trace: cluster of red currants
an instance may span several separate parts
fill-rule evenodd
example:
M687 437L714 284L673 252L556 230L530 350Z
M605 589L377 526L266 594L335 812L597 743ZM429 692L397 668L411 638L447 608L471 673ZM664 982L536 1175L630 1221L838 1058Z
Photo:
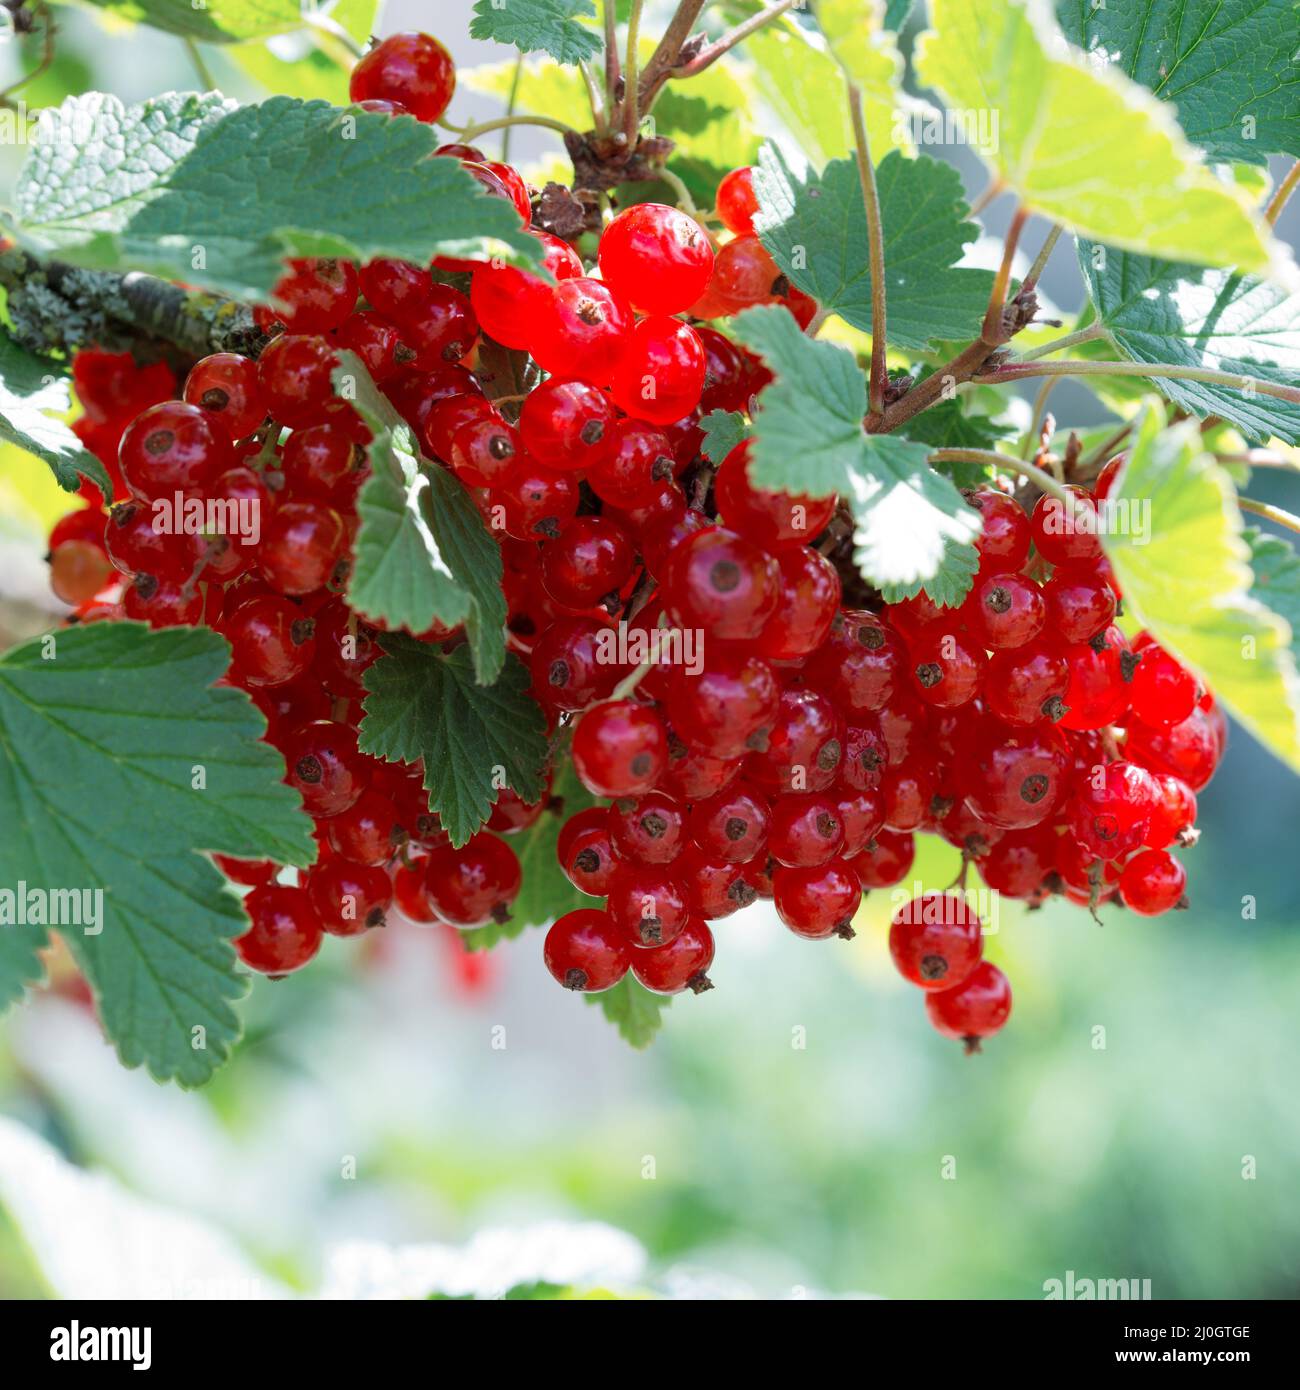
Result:
M247 893L252 929L236 944L248 965L277 976L305 965L326 933L352 936L381 921L391 902L410 920L469 928L505 919L520 888L520 864L507 839L561 806L502 792L486 830L454 850L428 805L420 767L380 763L357 751L362 672L377 658L376 631L342 599L371 434L332 382L339 348L356 352L431 457L465 483L502 550L510 645L530 663L533 693L554 728L569 726L575 772L603 805L572 815L559 836L560 867L578 889L606 903L563 915L546 935L545 963L564 986L595 993L632 974L660 994L708 988L713 922L764 896L796 935L847 938L864 890L899 885L912 868L915 832L940 834L1001 894L1036 904L1055 891L1092 908L1114 896L1142 914L1179 905L1185 876L1169 848L1194 838L1195 800L1222 753L1223 717L1193 677L1149 638L1129 643L1115 624L1118 596L1094 524L1121 462L1108 464L1094 491L1043 497L1032 512L992 485L969 495L984 521L976 583L960 609L917 599L846 607L833 552L838 502L755 487L743 444L715 469L699 456L706 411L749 411L769 376L762 363L705 320L773 302L807 325L818 307L783 278L755 235L751 170L733 170L717 191L724 237L673 207L635 204L606 224L590 269L574 246L532 226L532 195L515 170L463 145L445 147L538 238L549 279L496 261L294 261L258 320L269 340L257 359L222 352L194 364L179 395L169 368L86 350L73 362L82 437L111 472L114 498L92 496L51 535L51 583L81 622L132 616L155 626L207 622L231 642L230 681L253 695L316 828L320 859L294 886L274 863L217 862ZM352 97L373 109L435 120L455 87L449 58L429 36L400 35L378 46L355 70ZM1005 980L977 954L936 974L918 945L903 973L926 985L935 1026L964 1038L993 1032L1010 1010ZM523 397L486 398L479 335L529 356L544 375ZM445 647L465 635L437 625L419 638ZM159 526L195 504L203 524ZM256 517L255 534L212 519Z

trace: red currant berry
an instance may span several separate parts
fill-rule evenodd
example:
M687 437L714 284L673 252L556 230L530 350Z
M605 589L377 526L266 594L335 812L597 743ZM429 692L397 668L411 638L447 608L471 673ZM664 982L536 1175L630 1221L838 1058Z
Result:
M155 529L154 509L141 501L118 503L111 512L103 539L109 557L118 570L130 574L151 574L160 579L189 580L196 572L206 549L201 538L187 533Z
M642 421L622 418L614 427L614 447L607 457L592 470L587 480L595 494L611 506L621 508L642 506L656 496L661 484L672 481L674 462L671 446L662 431Z
M509 910L518 894L522 880L520 864L513 850L502 840L488 833L480 833L459 849L447 847L436 850L425 860L425 887L428 898L440 918L460 928L476 927L491 922L503 923L509 919Z
M1069 685L1070 667L1064 654L1050 642L1040 640L1012 650L995 652L988 665L984 688L987 708L1006 723L1020 726L1059 721L1067 711L1064 698Z
M1047 608L1046 627L1059 641L1069 644L1088 643L1112 623L1116 610L1116 595L1095 568L1065 567L1058 570L1042 588Z
M683 740L700 751L717 758L736 758L747 752L765 749L778 708L780 689L771 667L759 658L734 648L726 650L712 648L697 675L684 668L672 668L669 679L667 705L670 722Z
M1164 849L1148 849L1136 855L1125 865L1119 881L1120 896L1127 907L1144 916L1159 915L1174 908L1187 906L1185 895L1186 871L1178 860Z
M757 899L757 892L746 879L744 866L713 859L693 844L685 848L673 866L674 877L684 886L692 915L708 920L719 920L751 904Z
M849 861L854 869L864 890L893 886L901 882L910 871L915 857L915 839L911 832L894 832L886 829L875 834L861 853Z
M904 644L895 631L877 615L864 610L844 610L833 625L829 639L810 658L805 672L809 683L826 692L847 716L875 713L893 701L896 691L905 689L905 675L908 659Z
M380 868L350 862L345 858L333 857L315 865L307 874L305 886L308 900L326 932L334 936L351 937L385 924L385 914L393 898L393 885L387 874Z
M969 731L957 772L958 783L971 810L982 820L1000 829L1023 829L1046 820L1060 805L1067 793L1071 762L1067 741L1053 728L1009 729L990 720Z
M340 814L356 802L365 788L367 778L365 758L358 752L356 730L345 724L328 719L304 724L287 735L280 746L287 764L287 783L299 791L308 814L317 819Z
M333 339L338 346L356 353L362 360L372 378L381 385L413 361L413 350L402 344L399 328L375 312L363 311L351 314L334 332Z
M503 531L511 538L534 541L546 537L553 538L559 535L565 523L576 514L580 498L578 486L570 474L557 472L536 462L526 455L510 471L492 493L493 517L490 523L493 529Z
M965 494L967 499L981 514L982 532L976 543L981 573L1012 573L1020 570L1028 556L1032 537L1029 519L1022 507L1012 498L1003 493L988 488Z
M774 260L755 234L737 236L721 248L717 255L709 288L733 313L750 306L769 302L777 296L785 282Z
M202 592L168 579L160 580L151 575L139 574L124 592L121 602L123 617L132 620L145 621L153 628L198 625L203 619L205 611L205 599Z
M608 822L611 845L622 860L644 865L661 865L671 863L677 856L684 842L686 830L686 811L674 798L660 791L652 791L638 798L622 798L609 808Z
M234 943L241 959L253 969L274 977L286 975L305 966L318 952L322 937L322 926L303 889L278 885L255 887L244 899L244 907L251 921L250 929Z
M557 855L562 871L575 888L594 897L605 897L609 892L617 866L612 847L608 813L603 807L592 807L579 812L570 818L560 832L557 843Z
M866 715L854 715L855 723L845 728L844 755L840 771L840 780L845 787L858 791L875 791L881 788L885 772L890 763L890 754L879 722Z
M838 855L843 848L844 832L839 818L835 799L824 793L802 793L779 797L772 805L768 838L768 851L778 863L790 867L810 867L823 864Z
M896 968L905 979L927 991L950 990L969 977L982 958L982 924L979 917L960 896L950 893L928 892L911 899L896 912L891 921L889 945Z
M334 396L332 372L338 364L336 355L326 339L318 336L286 334L273 340L262 352L258 367L258 383L268 412L280 423L292 427L314 423Z
M303 674L312 663L316 649L314 620L289 599L275 594L262 594L244 601L223 618L220 629L232 647L231 675L240 686L261 687L281 685Z
M1146 726L1163 728L1180 723L1190 716L1199 698L1197 679L1169 653L1149 638L1145 643L1140 638L1134 645L1141 658L1133 675L1131 685L1131 707L1133 715Z
M534 348L538 325L551 314L555 288L531 272L503 264L489 263L475 268L471 288L471 303L482 329L500 344L517 349ZM543 244L542 264L558 284L583 276L582 260L567 243L545 231L529 230Z
M641 313L671 315L687 309L703 294L713 270L714 256L707 235L697 222L677 209L660 204L642 203L624 210L605 227L600 241L599 260L602 279L630 301Z
M584 382L552 377L529 393L520 417L520 430L525 446L536 461L544 466L561 472L593 469L611 456L616 446L614 407L598 389Z
M1091 775L1076 784L1069 808L1069 828L1076 841L1095 856L1105 860L1117 859L1139 848L1145 839L1159 797L1155 782L1147 770L1133 763L1118 761L1096 766Z
M296 500L315 498L329 501L345 499L353 493L366 465L366 454L344 430L333 424L318 424L293 431L285 446L281 462L286 491Z
M289 333L323 334L339 327L355 308L359 285L357 269L351 262L333 258L293 259L271 293L275 312Z
M1194 829L1197 813L1196 795L1186 783L1171 774L1155 774L1158 795L1145 841L1146 846L1153 849L1161 849L1175 843L1193 844L1199 833Z
M616 368L626 352L635 317L626 300L605 283L580 275L557 283L548 301L531 325L528 346L538 364L550 374L562 377L578 376L600 387L612 384Z
M400 847L407 836L401 826L398 809L390 799L378 790L364 791L353 807L323 822L326 837L332 849L343 858L365 866L375 866L385 864Z
M513 788L507 787L500 790L487 824L487 828L500 834L514 834L530 828L538 821L548 805L545 794L535 802L526 802Z
M74 606L92 601L109 582L117 578L117 572L105 552L102 544L73 539L62 543L51 552L49 557L51 590L60 601Z
M1137 721L1129 721L1125 748L1126 756L1156 773L1166 773L1181 779L1195 792L1202 790L1212 777L1223 754L1223 739L1216 717L1219 711L1207 712L1198 707L1185 721L1167 728L1151 728Z
M884 827L884 801L881 792L842 790L834 793L837 812L844 830L844 844L841 857L847 860L859 855Z
M396 864L392 877L393 899L398 909L407 920L420 925L428 925L438 921L438 916L428 898L424 877L424 864L422 860L417 860L410 865Z
M353 68L349 82L350 99L355 102L378 100L396 103L424 123L433 123L443 115L455 91L456 78L454 62L449 52L439 41L428 34L408 31L392 35L375 46Z
M363 294L373 309L400 327L419 321L429 301L433 283L429 271L410 262L394 258L376 258L360 269L360 283Z
M231 464L231 448L225 433L213 423L214 419L204 408L181 401L167 401L144 410L127 428L120 441L119 460L122 476L130 492L139 499L172 498L175 492L193 494L202 492L208 483Z
M338 512L318 501L288 501L276 508L264 528L258 555L260 569L268 584L278 592L292 596L300 596L316 592L330 581L347 547L347 529Z
M771 812L768 800L755 791L742 785L721 792L694 805L690 813L690 834L695 844L709 857L728 863L747 864L763 851L766 844Z
M1097 531L1096 503L1092 495L1082 488L1066 486L1069 501L1065 502L1051 494L1041 495L1031 518L1031 529L1035 546L1042 557L1054 565L1087 562L1101 555L1101 546Z
M727 523L769 550L805 545L816 538L828 525L837 505L835 496L814 497L756 488L748 481L753 447L745 441L729 452L718 470L715 481L715 494L719 511Z
M607 797L637 796L653 789L665 770L667 759L667 734L663 719L656 709L625 700L599 704L586 711L574 730L572 752L574 768L581 781L595 795Z
M695 330L705 352L706 365L705 380L700 406L707 412L717 409L731 411L746 411L749 403L748 363L744 351L730 339L713 329L700 325Z
M1068 710L1059 721L1060 727L1077 731L1098 729L1117 722L1128 711L1131 701L1131 682L1138 662L1120 629L1113 625L1087 643L1067 648L1065 654L1069 669L1069 682L1063 699Z
M725 227L736 235L753 234L753 218L758 209L758 202L753 186L753 169L747 166L731 170L719 183L716 196L716 210Z
M771 661L796 661L811 654L822 646L837 616L842 595L841 582L834 565L815 550L803 546L779 550L775 557L779 573L779 595L776 607L764 625L755 643L756 652Z
M750 779L768 792L819 791L830 786L842 766L846 733L844 724L830 699L819 691L798 688L783 690L765 749L749 755L746 766Z
M186 401L205 410L218 422L231 442L244 438L260 425L266 414L258 383L258 366L252 359L233 353L217 353L201 359L191 370L185 382L183 394Z
M1055 868L1056 836L1046 823L1023 831L1008 832L976 859L981 877L988 887L1008 898L1034 901L1040 893L1044 880Z
M668 605L675 619L683 627L703 629L712 638L727 641L742 641L756 637L773 611L780 594L779 569L772 558L734 532L721 527L710 527L681 542L670 554L664 577Z
M577 909L558 918L548 931L544 946L544 960L549 971L558 982L570 990L591 993L602 992L619 983L627 973L631 949L607 913L596 909Z
M1097 502L1102 502L1110 496L1117 484L1119 472L1128 457L1127 451L1115 455L1103 466L1093 486L1093 494Z
M612 608L617 606L619 591L633 572L634 550L624 531L615 523L600 516L581 516L569 522L558 537L543 544L540 571L542 582L551 598L563 606L581 609L604 603Z
M772 875L774 905L781 920L793 933L806 939L824 939L834 936L849 940L855 935L851 923L862 899L862 887L857 875L846 861L837 858L818 866L800 868L777 866Z
M592 618L559 618L543 632L530 655L534 693L545 703L559 710L578 711L609 695L620 678L621 668L608 658L614 630Z
M610 884L607 911L628 942L639 948L650 948L666 944L678 934L687 921L688 905L685 886L677 879L673 865L644 865L625 863L618 866Z
M722 791L738 778L743 766L743 759L738 757L726 758L715 757L690 748L674 734L670 732L668 766L662 782L663 789L683 802L690 803L703 800Z
M332 695L359 697L365 692L362 681L363 674L379 657L380 653L371 629L357 619L342 601L324 605L315 615L316 654L312 667L313 675Z
M714 987L706 972L714 957L714 939L707 925L697 919L689 919L670 943L654 949L634 952L631 961L632 973L643 986L655 993L669 995L680 993L689 988L695 995Z
M628 415L660 425L671 425L699 406L704 384L706 364L704 349L692 327L668 316L651 316L638 321L626 338L611 382L614 401Z
M1038 635L1045 622L1046 605L1040 585L1020 574L996 574L977 579L961 610L971 634L987 648L998 650L1022 647Z
M967 1053L979 1050L980 1040L995 1033L1003 1027L1011 1013L1012 1001L1010 986L1004 974L989 962L983 960L962 983L951 989L928 993L926 997L927 1014L932 1025L942 1036L965 1042Z
M418 371L431 372L460 362L473 347L478 334L478 323L468 298L452 287L438 283L431 283L419 310L400 325L400 340L403 347L413 353L410 363Z
M914 640L911 647L912 674L917 692L924 701L941 708L950 709L968 704L980 691L987 662L984 651L961 633L945 625L933 624Z

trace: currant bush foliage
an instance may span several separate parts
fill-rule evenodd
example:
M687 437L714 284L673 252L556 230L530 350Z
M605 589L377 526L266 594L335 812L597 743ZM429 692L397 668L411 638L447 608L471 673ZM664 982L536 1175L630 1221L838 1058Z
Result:
M919 596L949 610L966 600L977 571L981 516L959 491L1032 456L1037 422L1015 418L1002 379L1031 347L1091 366L1178 369L1179 376L1078 376L1133 431L1112 500L1150 524L1102 538L1130 613L1280 757L1300 770L1300 563L1289 543L1243 527L1235 490L1250 481L1251 443L1294 465L1300 441L1300 277L1266 216L1268 156L1300 153L1292 0L1142 0L1098 8L1088 0L823 0L769 22L704 71L668 80L638 133L668 138L663 178L614 188L617 202L712 200L733 168L754 165L755 231L786 282L817 302L808 331L783 305L738 312L728 329L769 371L750 412L734 400L702 417L700 454L716 469L748 439L754 485L847 504L855 569L889 604ZM60 138L36 141L6 205L5 235L30 255L101 273L143 272L186 287L219 319L224 297L265 304L291 257L474 259L537 268L541 243L454 158L430 158L444 138L431 124L347 105L350 53L381 25L376 0L317 7L280 0L89 0L93 8L220 51L271 94L243 107L217 93L164 93L133 106L102 93L73 94L44 117ZM103 932L61 929L124 1061L189 1086L204 1081L238 1037L241 979L229 944L249 923L207 854L307 865L316 849L249 698L217 685L231 652L211 631L116 624L63 631L0 656L0 885L105 887ZM552 804L512 838L524 880L510 919L464 933L478 950L591 904L558 869L561 820L597 803L576 775L565 730L551 735L508 638L502 555L467 487L433 460L354 353L340 352L333 380L371 433L345 592L352 611L386 630L382 655L366 674L360 749L394 763L422 759L425 800L455 846L468 846L506 797ZM1084 338L1056 352L1043 326L985 342L993 273L966 263L982 230L953 167L915 148L946 112L904 89L903 25L919 31L908 86L934 92L958 122L977 115L993 136L975 147L1000 189L1074 238L1088 301L1062 332ZM580 61L599 67L605 40L590 0L478 0L469 32L511 52L459 81L585 135L594 120ZM70 428L67 352L39 356L0 332L0 438L47 462L61 487L112 487L105 468ZM929 410L869 420L868 356L875 315L862 162L847 87L860 107L880 213L889 371L913 390L944 383ZM47 929L37 922L0 927L0 1005L40 978ZM653 1037L666 1002L629 975L592 1001L638 1047ZM526 355L484 338L479 359L525 394ZM462 628L467 641L449 652L405 634ZM950 368L972 341L989 350L960 382ZM290 33L305 41L297 62L265 42ZM638 51L643 69L658 45L646 22ZM1084 439L1089 452L1114 432L1110 425ZM707 40L725 26L707 13Z

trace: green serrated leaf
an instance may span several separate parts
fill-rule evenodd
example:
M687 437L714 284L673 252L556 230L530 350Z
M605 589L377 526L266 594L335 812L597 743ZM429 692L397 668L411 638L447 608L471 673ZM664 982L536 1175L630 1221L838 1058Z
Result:
M1252 574L1240 516L1228 477L1203 448L1195 422L1188 421L1166 428L1163 408L1156 402L1146 410L1137 427L1129 457L1110 500L1116 519L1102 535L1130 614L1204 678L1220 700L1280 758L1300 771L1300 686L1287 623L1251 593Z
M978 562L973 543L981 531L978 513L967 505L952 482L927 464L928 446L891 435L866 435L862 423L866 408L866 386L853 356L841 347L807 338L784 308L770 306L746 311L734 320L735 337L762 356L776 378L761 394L754 422L749 476L757 486L812 495L840 494L855 514L855 558L866 579L886 592L906 596L923 588L939 603L955 604L968 592Z
M359 493L357 507L360 525L353 547L353 564L348 583L349 604L367 617L416 634L428 631L435 621L451 629L464 623L480 683L491 684L500 672L505 656L506 605L502 589L502 556L465 487L450 472L420 455L413 433L374 384L358 357L343 351L334 374L336 386L350 398L374 435L369 450L372 472Z
M732 450L749 437L750 432L744 416L738 412L730 412L722 410L713 410L699 421L703 436L699 450L708 460L716 465L721 463Z
M280 97L229 112L217 96L172 95L131 107L101 93L66 101L57 114L60 127L89 130L90 137L36 145L18 179L16 235L32 250L90 268L143 270L250 299L268 295L287 256L340 256L359 261L385 255L426 263L433 255L487 256L529 263L538 260L538 242L525 234L507 201L493 198L453 159L430 158L439 138L433 128L415 121Z
M1293 656L1300 657L1300 558L1287 540L1251 527L1243 533L1250 552L1250 561L1254 576L1251 595L1283 618L1291 628L1291 647Z
M882 160L877 175L884 243L890 345L922 351L936 341L977 335L993 284L992 272L957 266L967 244L979 238L979 227L968 219L960 176L954 167L926 157L907 159L895 151ZM860 180L855 161L835 160L819 176L808 167L794 172L780 151L770 144L761 149L753 183L761 205L754 227L782 270L821 305L864 332L871 332L871 289L867 227Z
M561 64L575 64L590 58L601 50L603 44L600 36L577 22L577 16L592 16L596 12L590 0L510 0L504 4L499 0L476 0L469 31L472 38L514 45L523 53L544 51Z
M1113 69L1093 68L1084 55L1060 45L1044 7L1015 0L930 0L931 29L918 37L915 60L919 80L941 92L950 110L994 112L997 137L976 150L1026 207L1081 233L1139 253L1264 273L1287 260L1256 213L1203 163L1163 106L1145 89Z
M787 17L756 32L745 41L744 53L754 66L755 83L760 97L786 127L794 141L816 167L845 155L855 147L841 68L819 35L805 29ZM882 35L873 50L870 61L858 77L863 96L864 119L872 152L878 160L893 148L910 149L905 123L898 116L909 109L909 100L901 89L903 62L890 36Z
M658 995L646 989L629 972L620 983L600 993L585 996L587 1004L600 1007L608 1020L616 1026L621 1037L632 1046L640 1050L650 1045L663 1023L662 1013L672 1002L671 996Z
M521 890L511 909L510 919L504 924L493 923L461 934L462 942L470 949L487 949L521 934L526 928L546 926L568 911L591 906L596 900L577 889L560 869L557 849L559 835L566 821L578 812L599 804L578 779L567 753L567 739L552 749L551 764L557 769L550 792L550 805L530 828L505 838L519 859L523 877Z
M207 628L150 630L136 623L100 623L28 641L0 658L0 886L16 889L20 882L42 890L103 890L101 931L88 934L74 924L58 927L95 992L100 1018L126 1066L146 1065L154 1077L197 1086L225 1060L240 1028L230 1003L244 992L229 940L247 930L247 919L203 850L304 865L314 857L310 823L286 784L280 755L261 740L266 722L242 690L213 687L230 660L228 644ZM44 943L44 929L0 927L0 1004L9 1004L40 973L34 952Z
M1156 379L1161 391L1191 414L1223 416L1254 441L1265 442L1273 435L1293 444L1300 443L1300 405L1272 396L1247 391L1245 378L1256 378L1280 385L1293 385L1300 377L1300 291L1289 292L1277 284L1230 272L1142 257L1080 241L1079 260L1097 316L1123 359L1146 364L1168 363L1242 374L1242 388L1184 379Z
M835 345L807 338L787 310L776 305L747 310L732 321L738 341L763 356L777 379L761 393L759 415L755 417L749 477L756 486L817 496L847 491L851 477L862 461L864 437L862 423L867 407L866 385L852 354Z
M208 43L226 44L287 33L303 28L303 0L143 0L83 0L121 20L147 25L165 32Z
M76 435L62 418L71 408L70 384L65 369L51 360L40 358L18 345L0 327L0 436L47 463L62 489L76 491L83 476L97 485L106 498L112 494L112 486L101 462L82 447Z
M364 675L366 695L359 739L361 750L390 761L411 763L422 759L431 808L439 815L454 847L466 843L487 820L503 781L531 803L542 794L547 748L544 714L529 693L530 675L519 659L510 653L494 685L478 686L468 645L444 654L437 646L390 633L380 639L385 653Z
M1094 0L1058 0L1055 13L1068 39L1104 63L1112 64L1175 107L1183 132L1213 158L1262 164L1269 153L1300 155L1300 103L1296 95L1297 16L1294 0L1128 0L1122 4L1098 6Z

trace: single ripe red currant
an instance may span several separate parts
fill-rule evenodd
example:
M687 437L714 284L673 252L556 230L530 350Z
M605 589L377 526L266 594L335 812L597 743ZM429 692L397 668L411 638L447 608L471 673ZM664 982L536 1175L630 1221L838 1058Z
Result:
M855 934L851 924L862 897L862 886L852 867L843 858L834 858L824 864L802 868L777 865L772 874L774 906L783 923L795 934L806 939L824 939L834 936L850 940Z
M891 920L890 951L896 967L905 979L927 991L951 989L969 977L982 957L982 922L961 896L951 893L927 892L911 899L896 912Z
M810 655L822 646L838 614L843 591L838 572L827 558L808 546L780 549L775 556L779 574L779 596L775 607L756 639L755 648L760 655L772 661L796 661Z
M756 638L773 612L780 594L780 573L774 559L736 533L722 527L709 527L685 539L671 551L663 578L669 609L682 627L703 629L712 640L739 641Z
M689 988L695 995L714 987L706 972L714 959L714 939L708 926L699 919L689 919L670 943L653 949L634 952L631 961L632 974L643 986L655 993L667 995L678 994Z
M1120 858L1141 846L1149 829L1151 817L1158 803L1158 792L1154 779L1148 771L1134 763L1122 760L1094 766L1090 775L1077 781L1069 807L1069 828L1076 841L1095 856L1105 860Z
M1037 636L1043 627L1046 615L1046 605L1040 585L1023 575L1003 573L977 579L961 610L970 631L985 647L996 650L1020 648Z
M555 602L568 607L582 609L605 603L613 608L617 607L619 591L633 572L634 548L623 528L602 516L581 516L570 521L556 538L545 543L542 548L540 575L547 592Z
M1097 530L1097 509L1095 499L1084 489L1067 485L1065 490L1070 500L1064 501L1051 494L1042 494L1030 519L1034 544L1042 557L1054 565L1087 562L1101 556L1101 545Z
M303 500L286 502L276 507L264 527L258 554L259 567L268 584L278 592L292 596L311 594L324 587L333 576L347 546L347 528L338 512L320 502Z
M657 314L638 321L627 336L612 377L612 399L626 414L655 424L670 425L698 407L704 385L706 363L704 349L693 328L677 319Z
M1191 715L1199 697L1198 683L1194 675L1152 639L1139 637L1134 644L1134 651L1141 656L1131 682L1131 706L1133 715L1145 725L1164 728L1180 723Z
M1184 894L1186 883L1186 871L1178 860L1165 849L1148 849L1136 855L1125 865L1119 881L1119 891L1125 905L1141 915L1154 916L1187 904Z
M590 807L571 816L560 832L557 843L557 856L563 873L577 889L594 897L607 897L617 866L612 846L608 812L602 807Z
M758 202L753 186L753 169L748 166L731 170L719 183L716 196L716 212L728 230L738 235L753 234L753 218L758 209Z
M1116 598L1114 592L1095 567L1066 566L1058 569L1042 588L1047 609L1046 628L1055 638L1067 644L1087 643L1110 626L1116 613Z
M620 982L627 973L632 950L607 912L594 909L577 909L558 918L549 929L544 943L544 961L552 976L567 989L595 994L608 989Z
M201 493L207 484L232 463L229 439L206 409L183 401L165 401L144 411L133 420L122 436L118 460L127 489L138 499L171 498L175 492L190 494Z
M1053 727L1044 726L1014 730L991 719L969 730L957 771L957 781L968 805L982 821L1003 829L1022 829L1043 822L1054 813L1066 796L1071 763L1068 741Z
M982 489L966 494L966 500L981 513L982 533L975 543L980 559L981 574L1012 573L1020 570L1028 556L1032 538L1029 518L1019 503L1005 494L991 489Z
M483 330L497 342L516 349L534 348L539 325L551 312L555 288L535 274L506 264L489 263L477 267L473 274L470 297L474 311ZM542 264L558 284L583 276L582 260L567 243L544 231L530 229L530 234L543 244Z
M596 386L611 385L617 366L627 351L636 316L623 296L605 283L579 274L558 282L528 328L528 347L537 362L547 372L560 377L578 376Z
M328 843L337 854L359 865L376 866L388 862L406 840L406 834L401 825L398 808L391 799L380 791L372 788L365 791L349 809L322 822Z
M375 46L360 60L352 71L349 82L350 99L356 103L375 100L393 102L425 123L435 122L443 115L454 94L456 79L454 62L449 52L439 41L428 34L408 31L392 35Z
M740 784L698 802L691 808L689 826L692 840L708 856L727 863L748 863L764 850L771 816L770 802L755 789Z
M951 989L928 993L926 997L927 1014L931 1023L942 1036L965 1042L967 1053L979 1050L980 1040L1001 1030L1010 1015L1012 1004L1010 985L1002 971L987 961L981 961L963 982Z
M834 798L825 793L803 793L780 796L772 803L768 836L768 851L779 864L791 867L811 867L824 864L841 852L844 842L844 832Z
M895 832L885 829L877 832L858 855L849 861L857 874L864 890L893 886L901 882L910 871L915 857L915 838L911 832Z
M625 863L618 865L609 888L607 911L628 942L637 948L649 948L666 944L678 934L687 921L689 910L686 886L676 877L674 865L647 865Z
M995 652L989 661L984 688L987 708L1006 723L1021 726L1060 720L1068 710L1063 700L1069 685L1070 669L1066 656L1054 643L1040 639L1012 650Z
M697 674L684 667L671 668L666 702L670 723L685 743L716 758L737 758L749 751L760 751L765 748L777 713L780 689L772 668L761 659L735 646L710 648Z
M385 924L385 914L393 898L393 885L387 873L381 868L354 863L345 858L335 856L318 863L307 873L305 886L309 902L327 933L342 937L354 936Z
M433 851L425 861L425 887L428 898L440 918L459 928L469 928L509 920L509 910L520 890L522 879L520 864L513 850L501 839L488 833L480 833L458 849L449 846Z
M980 691L987 662L984 650L962 633L944 624L934 624L923 631L911 644L911 670L917 693L928 703L947 710L970 703Z
M221 427L232 442L244 438L264 420L266 412L258 384L258 366L252 359L235 353L216 353L202 359L191 369L184 386L183 395L186 401L207 411Z
M339 327L355 308L359 285L357 269L351 262L333 258L290 259L287 270L275 286L272 295L276 315L290 333L324 334Z
M642 203L624 210L605 227L600 241L599 260L602 278L644 314L677 314L692 305L705 290L713 270L714 256L707 235L697 222L677 209L660 204Z
M293 601L277 594L259 594L239 604L221 620L220 630L232 647L231 676L238 685L250 687L265 687L282 685L303 674L312 663L316 651L315 622Z
M519 427L526 448L537 462L548 468L562 472L593 469L611 456L617 443L614 431L617 416L614 407L601 391L585 382L552 377L529 393L522 410Z
M828 525L836 508L836 496L815 497L757 488L749 480L753 446L747 441L730 450L720 466L715 479L715 495L719 512L728 524L768 550L804 546L815 539Z
M274 977L286 975L305 966L318 952L322 937L322 924L303 889L272 884L254 888L244 899L244 907L251 921L250 929L234 942L241 959L253 969Z
M662 865L671 863L681 850L686 834L686 809L672 797L661 791L652 791L638 798L621 798L608 809L608 825L611 844L618 857L629 862L645 865Z
M308 722L287 734L280 745L285 758L288 772L286 780L301 794L307 812L315 818L337 815L351 807L362 794L367 780L366 761L357 749L357 730L344 723L328 720Z
M595 795L609 797L638 796L653 789L664 772L667 761L667 733L662 715L655 708L625 700L601 703L587 710L578 722L573 735L572 756L575 770L583 784Z

